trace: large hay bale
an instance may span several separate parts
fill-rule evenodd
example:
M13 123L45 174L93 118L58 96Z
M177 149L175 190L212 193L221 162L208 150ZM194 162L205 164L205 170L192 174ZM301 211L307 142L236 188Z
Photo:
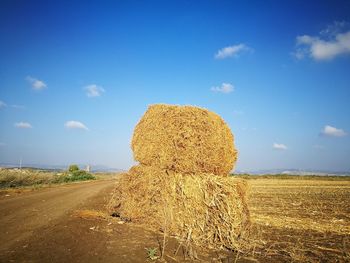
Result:
M134 159L145 165L158 167L162 169L167 169L183 173L211 173L221 175L227 175L234 167L237 157L237 151L234 146L234 139L229 127L217 114L201 108L190 106L177 106L171 105L158 104L151 105L135 128L132 140L132 148L134 155Z
M196 246L219 249L223 248L234 249L240 249L245 231L249 225L249 213L246 202L246 185L244 181L230 177L217 176L205 173L185 174L142 165L134 166L134 167L120 177L117 187L109 206L110 210L125 220L147 225L157 231L161 229L170 235L175 235L188 247Z

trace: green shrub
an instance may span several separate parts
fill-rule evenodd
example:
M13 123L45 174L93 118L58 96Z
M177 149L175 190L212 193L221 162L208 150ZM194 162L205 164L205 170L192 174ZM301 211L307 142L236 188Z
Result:
M71 172L79 171L79 169L78 165L74 164L73 164L69 166L68 171Z
M67 174L67 176L65 178L65 182L74 181L90 180L94 180L97 178L91 174L87 172L82 170L78 170Z
M72 172L68 171L56 177L55 183L56 182L57 183L69 182L78 181L91 180L95 180L96 178L95 176L83 170L76 170Z
M27 186L35 186L47 184L62 183L77 181L92 180L98 179L95 176L83 170L75 170L75 167L72 172L68 171L61 173L56 173L52 172L35 170L25 169L0 169L0 189L7 188L13 188Z

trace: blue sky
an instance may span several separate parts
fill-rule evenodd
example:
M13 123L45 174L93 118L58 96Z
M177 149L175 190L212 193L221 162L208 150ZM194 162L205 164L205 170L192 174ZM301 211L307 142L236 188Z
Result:
M149 105L154 103L189 104L207 108L221 115L232 129L239 152L238 170L249 170L287 168L350 171L350 105L350 1L236 1L12 1L0 2L0 163L18 163L21 157L24 164L66 165L72 163L99 165L127 169L134 163L130 146L133 129Z

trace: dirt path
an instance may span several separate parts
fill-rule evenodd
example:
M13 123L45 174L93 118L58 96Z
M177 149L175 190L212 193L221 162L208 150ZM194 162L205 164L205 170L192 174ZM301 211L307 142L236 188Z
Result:
M145 253L144 246L148 236L146 232L137 228L131 228L95 215L95 213L107 216L105 206L114 187L114 181L96 181L55 187L13 196L2 196L0 200L0 262L125 262L145 262ZM135 243L140 243L140 247Z
M0 237L0 252L8 249L15 243L30 237L34 231L46 225L62 216L67 215L69 211L82 204L91 197L95 196L103 189L112 185L111 181L99 181L62 186L44 189L38 192L33 192L14 197L6 196L0 200L0 225L2 229Z

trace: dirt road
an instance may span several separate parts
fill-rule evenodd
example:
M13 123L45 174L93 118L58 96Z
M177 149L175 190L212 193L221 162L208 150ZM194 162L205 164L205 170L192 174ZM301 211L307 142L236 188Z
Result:
M14 197L8 196L1 200L0 201L0 224L2 229L2 233L0 236L0 251L4 251L11 247L14 243L25 239L31 236L34 231L65 215L67 215L70 211L90 198L96 195L103 189L111 186L111 181L99 181L97 182L81 183L72 185L68 185L54 188L43 189L42 191L29 193Z
M145 246L156 247L157 242L153 235L137 228L131 228L126 225L111 221L108 217L105 206L113 189L115 182L111 180L107 181L101 181L80 183L43 189L18 195L2 196L0 200L0 262L146 262Z

